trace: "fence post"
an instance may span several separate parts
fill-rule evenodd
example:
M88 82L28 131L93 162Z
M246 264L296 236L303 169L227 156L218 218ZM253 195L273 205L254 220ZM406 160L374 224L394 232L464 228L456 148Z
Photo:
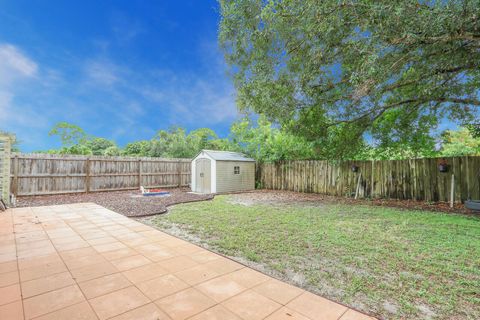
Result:
M177 168L178 184L179 189L181 186L182 178L182 174L181 176L182 171L181 168L182 168L181 164L182 164L180 159L177 163Z
M451 176L451 184L450 201L450 208L452 208L454 207L454 203L455 199L454 200L455 192L455 176L453 173Z
M375 164L375 160L372 160L371 163L371 196L370 194L371 199L374 199L374 185L375 181L374 180Z
M88 193L90 192L90 159L91 158L87 157L85 163L85 170L86 174L85 179L85 192Z
M13 176L13 188L12 192L15 197L19 196L18 195L18 178L19 164L19 160L18 155L15 155L14 159Z
M10 192L10 182L11 174L10 170L11 160L11 145L13 142L13 138L8 135L4 136L0 135L0 199L7 205L11 205Z
M140 189L142 185L142 159L139 159L138 162L138 189Z

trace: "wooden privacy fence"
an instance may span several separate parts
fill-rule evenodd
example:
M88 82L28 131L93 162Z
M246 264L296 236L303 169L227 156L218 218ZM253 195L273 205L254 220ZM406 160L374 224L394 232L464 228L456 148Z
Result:
M317 193L340 196L357 196L363 198L381 198L410 199L430 201L450 201L452 195L455 202L465 201L470 195L472 199L480 199L478 176L480 169L480 157L474 156L467 157L438 158L403 160L362 161L348 161L334 162L313 160L309 161L284 161L273 163L264 163L257 166L257 180L263 188ZM438 167L444 158L448 166L448 172L440 172ZM358 166L358 172L353 172L352 165Z
M35 154L13 154L11 158L11 192L16 196L41 195L87 192L129 190L137 189L141 186L150 187L176 187L187 186L190 182L190 159L182 159L144 158L122 157L76 156Z

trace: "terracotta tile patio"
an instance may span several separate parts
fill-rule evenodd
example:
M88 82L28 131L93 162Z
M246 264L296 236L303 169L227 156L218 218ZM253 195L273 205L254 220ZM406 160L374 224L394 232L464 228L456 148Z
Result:
M336 303L269 277L233 261L91 203L55 206L10 209L0 214L0 319L76 320L103 319L127 320L196 319L212 319L227 320L231 319L308 320L320 319L361 320L373 318Z

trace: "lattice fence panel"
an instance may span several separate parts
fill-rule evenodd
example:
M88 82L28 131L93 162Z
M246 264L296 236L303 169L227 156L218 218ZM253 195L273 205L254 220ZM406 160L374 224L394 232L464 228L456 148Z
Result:
M0 197L6 205L10 204L10 167L12 137L4 135L0 135Z

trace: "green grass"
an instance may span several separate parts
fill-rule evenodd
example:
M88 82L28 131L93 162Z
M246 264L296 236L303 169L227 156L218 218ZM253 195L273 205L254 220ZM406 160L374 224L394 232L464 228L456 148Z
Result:
M379 316L390 319L418 318L451 319L480 319L480 221L478 217L417 211L409 211L391 208L334 204L321 204L317 206L296 204L279 206L262 204L247 206L230 203L230 196L218 196L212 201L180 205L171 208L171 214L155 217L153 223L168 232L171 227L179 228L187 234L197 236L212 249L229 256L240 257L265 266L272 272L286 279L295 280L307 289Z

